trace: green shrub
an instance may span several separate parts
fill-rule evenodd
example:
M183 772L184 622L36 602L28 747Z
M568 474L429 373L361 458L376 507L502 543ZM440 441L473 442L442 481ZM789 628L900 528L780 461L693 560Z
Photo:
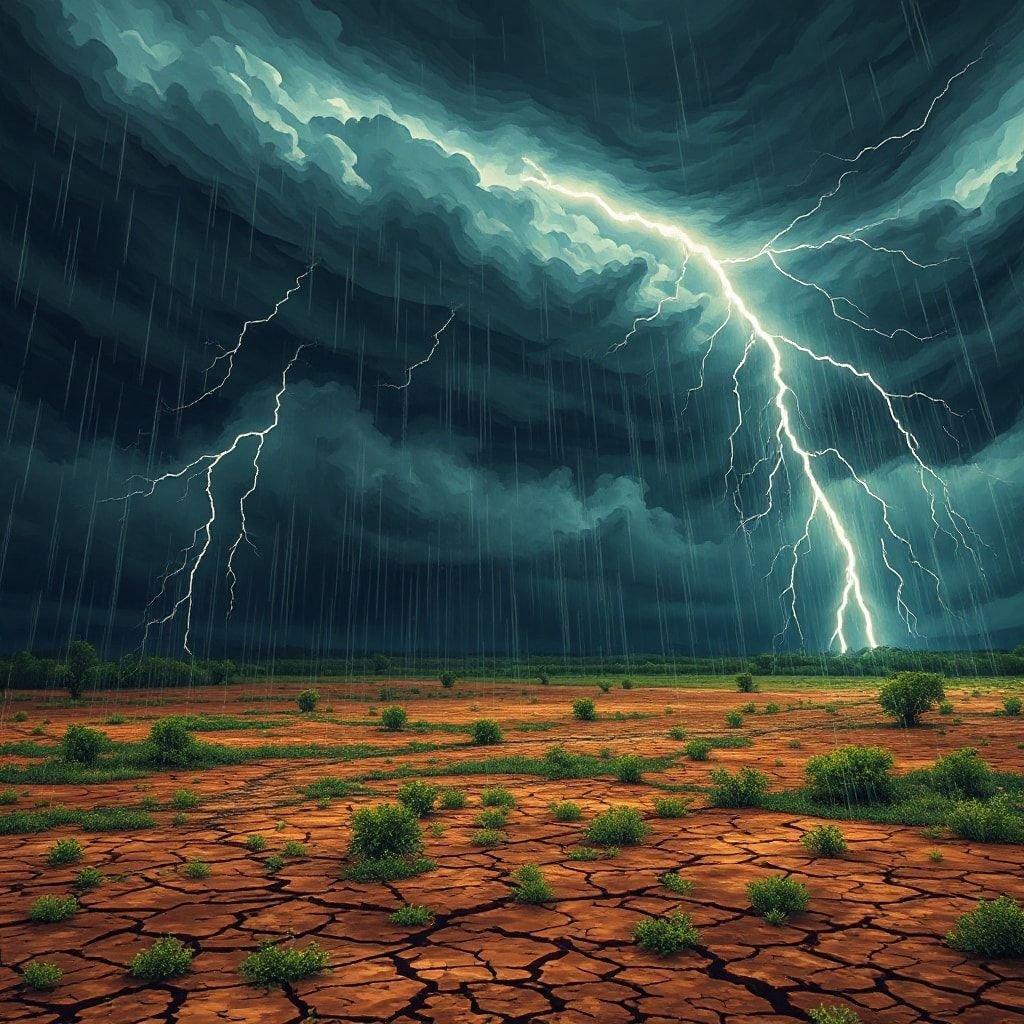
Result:
M197 860L191 860L186 862L183 868L184 873L188 878L196 880L202 880L208 878L211 873L211 868L208 863Z
M574 718L580 721L594 721L596 718L596 707L593 700L586 698L582 698L575 700L572 704L572 711Z
M577 804L570 801L562 801L560 802L552 802L549 806L552 814L556 821L565 822L579 821L582 817L582 808Z
M311 713L315 711L320 700L320 694L316 689L308 688L300 692L297 697L297 703L299 711L303 713Z
M649 830L640 813L635 807L625 806L615 806L597 815L587 826L586 835L589 841L599 846L631 846L640 844L645 838Z
M682 741L686 735L685 730L681 727L677 726L671 728L668 733L670 738L677 741Z
M102 753L110 747L110 741L104 732L79 725L69 725L60 744L60 754L64 759L78 764L89 765L94 764Z
M500 787L491 787L483 791L481 795L481 802L483 806L504 807L512 810L516 805L516 801L512 793L507 789Z
M861 1018L853 1009L847 1006L821 1004L816 1007L808 1009L808 1016L813 1024L861 1024Z
M611 688L611 681L601 680L597 684L600 691L606 694L610 692Z
M402 785L397 792L398 801L419 818L425 817L433 811L435 802L439 791L437 787L419 780L415 780Z
M390 922L405 927L421 927L429 924L433 921L434 913L427 907L420 905L406 905L393 912L389 917Z
M965 748L937 759L929 773L930 783L933 788L948 795L964 797L988 797L995 793L996 789L995 779L990 766L978 754L976 748Z
M801 882L789 877L778 875L748 883L747 894L753 910L765 918L771 912L781 918L780 924L793 914L805 910L809 902L810 895L806 887Z
M494 745L500 743L502 739L502 732L499 724L495 721L487 719L482 719L474 722L471 727L472 742L476 745Z
M38 991L47 992L55 990L63 977L63 970L52 962L37 960L26 963L20 971L23 984L32 989Z
M662 884L673 892L679 895L685 895L689 894L696 888L696 884L692 880L686 879L681 876L675 871L665 872L659 876L659 880Z
M686 754L691 760L698 761L708 761L712 746L707 740L696 739L688 742L684 749Z
M819 800L841 804L887 802L892 796L894 783L891 771L893 764L892 754L883 748L851 745L840 748L828 754L812 757L807 763L805 772L812 795Z
M77 890L84 891L88 891L97 888L103 883L104 877L98 868L92 866L88 866L83 868L77 873L74 885Z
M37 898L31 905L28 915L30 920L41 923L51 923L62 922L71 918L79 908L78 900L72 895L45 895Z
M134 977L150 981L162 981L183 975L190 971L194 952L180 940L167 934L156 941L147 949L136 954L131 963L129 973Z
M381 728L386 731L400 731L404 729L407 721L407 713L404 708L397 706L391 706L384 709L380 716Z
M522 866L512 874L513 884L511 892L512 898L518 902L529 904L542 904L553 899L554 893L539 867L530 863Z
M763 713L767 715L771 715L779 713L781 709L777 703L767 703L763 709Z
M946 936L947 945L959 951L977 954L989 959L1024 958L1024 911L1014 899L1004 895L990 901L980 900L973 910L961 916L954 927Z
M879 689L879 702L883 710L899 724L905 727L912 727L917 725L921 715L930 710L945 697L942 678L939 674L913 671L897 673Z
M262 945L256 953L251 954L243 960L239 968L242 977L250 984L263 988L292 983L321 972L329 966L329 955L313 940L303 949L293 946L285 948L269 942Z
M549 675L545 672L541 672L538 676L538 681L540 685L546 686L550 684L550 679Z
M947 825L959 837L975 841L1005 843L1024 843L1024 820L1019 816L1006 796L997 796L986 802L975 800L967 800L956 802L949 814Z
M554 779L564 779L585 777L589 770L587 763L581 756L573 753L560 744L546 749L544 756L544 773L547 778Z
M435 862L422 856L389 856L373 858L364 858L347 867L342 874L343 878L359 882L380 882L384 883L402 879L412 878L436 867Z
M733 728L742 727L744 721L742 712L738 710L732 710L726 714L725 721L728 727Z
M443 688L448 689L453 688L456 680L455 676L449 672L445 672L440 677L440 682Z
M126 724L127 718L121 714L113 714L104 719L104 724L116 726Z
M696 945L700 940L700 932L693 926L691 916L678 912L662 917L651 917L642 919L634 926L633 937L636 944L646 951L662 956L670 956Z
M422 830L415 814L407 806L383 803L372 807L358 808L351 816L352 835L349 847L349 854L357 859L376 859L388 857L405 857L417 854L422 850Z
M759 807L764 805L768 793L769 779L762 773L744 766L734 775L723 769L717 769L711 773L712 788L709 793L709 802L712 807L731 808Z
M305 843L293 840L285 842L281 850L282 856L290 858L305 858L309 856L309 850Z
M265 851L268 845L266 838L260 834L250 834L244 842L245 847L251 852L259 853Z
M183 788L177 790L172 794L171 801L171 806L178 810L183 810L192 809L199 805L200 799L197 793L190 789Z
M479 827L486 829L500 829L506 825L508 817L508 810L503 807L490 807L482 810L477 816L474 823Z
M640 783L643 779L643 759L636 754L628 754L620 757L616 760L613 767L614 775L619 782L626 783Z
M687 800L676 797L660 797L655 799L654 803L655 813L659 818L681 818L687 815L688 811Z
M606 859L610 859L618 855L619 849L615 847L598 848L587 846L579 846L569 851L568 856L569 861L590 861Z
M758 687L754 680L752 675L748 673L743 673L735 676L737 691L744 693L751 693L758 692Z
M51 866L62 866L76 863L81 860L84 853L83 847L77 839L58 839L49 849L47 855L47 863Z
M197 746L192 733L189 729L187 720L179 716L172 716L155 721L151 727L148 742L151 761L158 765L168 767L186 767L194 759Z
M10 805L16 803L18 799L17 793L13 789L9 789L0 790L0 805Z
M465 792L450 788L441 790L438 796L439 808L443 810L458 810L464 808L466 804L466 797Z
M274 875L281 871L285 865L285 860L283 856L279 854L272 854L264 859L264 867L269 875Z
M844 834L839 827L831 825L818 825L807 831L801 838L801 843L808 852L815 856L828 857L839 857L847 851L848 845Z
M945 715L949 715L953 713L954 709L953 704L948 700L942 700L939 704L938 709L940 714Z
M472 835L471 840L472 844L487 848L493 848L502 845L506 840L504 833L499 830L491 828L485 828L479 830Z
M1003 703L1003 713L1007 716L1016 717L1021 715L1024 707L1020 698L1014 696L1004 698Z
M622 689L628 691L632 689L634 685L633 681L627 678L622 681L621 685Z
M748 715L752 715L756 713L756 704L753 702L748 702L739 709L742 714Z

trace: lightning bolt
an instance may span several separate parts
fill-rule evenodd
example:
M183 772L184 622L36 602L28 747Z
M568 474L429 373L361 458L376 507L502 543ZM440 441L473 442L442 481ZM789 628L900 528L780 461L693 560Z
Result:
M405 369L405 381L401 384L382 382L377 387L397 390L405 390L411 385L414 371L430 362L441 343L441 336L453 321L460 306L454 306L451 310L448 318L433 335L433 344L425 357Z
M190 402L174 407L171 411L178 412L188 410L219 391L224 387L233 374L235 357L240 351L249 328L270 323L295 292L300 290L303 281L311 275L318 261L313 261L307 268L295 278L295 282L275 304L271 312L264 317L245 321L232 347L223 349L204 370L204 377L208 376L223 360L226 364L223 374L219 381Z
M185 621L183 648L192 655L190 644L196 578L211 546L214 526L217 519L217 507L214 491L216 469L247 441L255 440L255 449L252 459L253 471L249 487L240 498L239 507L241 525L239 535L230 548L227 571L231 589L231 609L233 609L235 576L233 565L234 557L243 538L250 543L245 514L246 502L256 489L260 468L259 461L266 439L279 425L283 397L287 390L289 373L307 344L299 346L282 371L279 387L274 396L273 410L268 422L262 428L242 430L223 448L202 454L178 469L169 471L151 479L142 478L145 485L113 500L125 501L126 506L132 497L151 497L159 485L169 481L184 480L188 483L195 477L203 477L207 508L205 520L194 530L191 543L183 550L180 564L164 574L159 591L151 598L146 607L147 612L165 596L169 585L180 578L184 580L184 590L165 615L146 618L143 645L152 629L169 623L183 610Z

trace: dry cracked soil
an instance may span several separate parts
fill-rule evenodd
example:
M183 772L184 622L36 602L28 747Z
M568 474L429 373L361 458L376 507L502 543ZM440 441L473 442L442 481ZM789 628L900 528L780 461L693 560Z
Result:
M574 687L465 683L444 694L434 682L395 683L410 718L434 729L387 734L376 726L378 682L321 684L320 714L302 717L295 708L296 685L278 684L97 694L79 706L21 693L4 708L0 741L54 742L73 721L100 727L116 740L140 739L157 717L173 713L249 715L260 728L205 732L200 738L236 746L260 743L371 743L405 748L411 737L451 748L354 759L278 758L211 770L161 772L123 783L19 786L16 810L57 803L73 807L152 805L157 826L139 831L88 833L70 825L38 834L0 836L0 1022L280 1024L321 1021L465 1024L628 1024L798 1022L822 1002L853 1007L866 1024L1024 1022L1024 962L982 960L949 950L941 938L976 899L1005 893L1024 899L1024 847L926 836L920 827L843 822L850 852L840 859L810 858L798 840L816 819L757 810L712 810L701 792L712 768L751 765L769 774L774 789L799 785L807 757L852 742L887 746L901 771L926 765L942 753L976 745L995 768L1021 771L1020 725L994 714L998 695L954 692L955 718L930 716L924 729L902 730L886 725L867 691L771 692L748 697L725 690L617 689L607 695ZM353 808L393 798L401 779L367 782L372 793L316 802L302 788L324 776L347 777L431 765L430 780L465 790L467 806L426 820L426 851L437 869L387 885L341 880ZM636 785L602 778L552 781L519 775L451 775L453 764L493 753L538 755L556 742L580 752L678 754L684 744L667 732L677 725L690 737L725 734L724 714L749 700L759 708L744 724L750 748L716 750L705 764L682 758ZM246 984L237 972L241 960L265 939L317 941L331 955L329 971L268 992ZM634 804L648 816L649 838L609 860L569 861L591 816L612 804ZM752 913L744 890L748 881L779 872L795 875L811 890L810 908L775 928ZM630 940L638 919L679 909L690 914L701 935L696 948L668 958L645 953ZM137 982L126 972L133 955L166 933L179 937L197 952L188 975L162 983ZM41 894L69 892L83 863L102 870L105 884L80 896L81 910L65 924L31 924L26 911ZM485 850L472 842L482 789L497 784L516 795L503 846ZM526 862L542 866L556 897L543 906L520 905L510 898L510 872ZM18 968L34 958L55 962L65 973L55 992L35 992L22 985ZM480 749L451 727L482 717L497 718L506 732L501 747ZM665 820L652 815L657 784L692 789L688 816ZM76 837L86 848L81 864L50 868L46 850L60 837ZM436 915L431 925L409 929L389 923L389 914L406 903L427 905ZM310 853L268 876L263 860L290 839L307 844ZM594 696L601 714L597 722L574 722L568 707L579 696ZM202 802L176 822L169 797L182 786L195 790ZM579 802L584 820L559 824L548 809L554 799ZM658 881L670 869L695 883L691 893L677 896ZM210 877L191 881L181 870L189 859L208 862ZM267 838L265 853L250 853L244 841L255 832ZM781 705L779 714L762 714L769 701ZM116 713L124 724L101 724Z

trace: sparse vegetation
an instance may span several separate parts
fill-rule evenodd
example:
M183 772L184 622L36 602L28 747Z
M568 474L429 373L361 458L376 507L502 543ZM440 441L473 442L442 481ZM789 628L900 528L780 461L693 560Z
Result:
M937 791L954 796L981 798L993 795L997 788L991 767L979 756L976 748L964 748L938 759L934 764L930 772L930 783Z
M482 719L474 722L471 727L472 742L476 745L492 745L499 744L502 739L502 731L496 720Z
M458 810L466 807L466 796L464 792L456 789L448 788L440 791L438 795L438 805L440 810Z
M320 700L320 694L316 689L308 688L300 692L297 697L297 703L299 711L303 713L314 713Z
M63 971L58 965L47 961L36 960L26 963L21 969L21 979L23 984L36 991L49 992L57 988L63 976Z
M769 914L773 914L779 923L783 923L793 914L805 910L809 902L810 895L806 887L797 880L786 876L778 875L748 883L747 893L752 909L767 919Z
M688 895L696 888L696 884L692 880L683 878L678 872L668 871L659 876L659 881L667 888L679 895Z
M501 807L512 809L516 806L516 800L512 793L507 789L500 787L492 787L484 790L481 795L481 802L484 807Z
M738 710L732 710L726 714L725 721L728 727L733 728L742 727L744 720L742 712Z
M636 754L627 754L616 759L613 769L616 779L623 783L639 783L643 781L644 760Z
M57 923L70 919L79 909L78 900L72 895L56 895L50 894L38 897L31 905L28 914L30 920L39 923Z
M593 721L597 718L595 702L588 698L581 698L574 701L572 705L572 711L574 718L580 721Z
M883 711L904 727L913 727L918 725L921 715L930 710L945 697L942 677L935 673L912 671L898 672L879 689L879 702Z
M60 745L60 756L66 760L77 764L86 765L94 765L102 753L110 747L110 741L105 733L80 725L75 724L68 726Z
M1006 795L999 795L986 802L978 800L966 800L957 802L949 814L947 825L959 837L975 841L1005 843L1024 843L1024 821Z
M861 1024L861 1017L850 1007L834 1004L822 1004L807 1010L808 1016L813 1024Z
M140 952L134 957L130 966L129 973L134 977L150 981L162 981L183 975L190 970L194 954L192 950L176 937L168 935L157 940L147 949Z
M437 787L419 780L413 780L400 787L397 793L397 800L419 818L425 817L433 812L436 799L439 791Z
M311 941L303 950L296 946L284 947L269 942L261 945L258 951L245 958L239 968L242 977L253 986L265 988L292 983L322 972L329 966L329 956L315 941Z
M836 826L828 825L818 825L805 832L801 839L801 843L808 852L815 856L831 858L841 856L847 852L848 846L846 838L841 829Z
M688 741L684 749L686 756L692 760L697 761L707 761L710 757L711 745L707 740L699 739Z
M405 728L407 721L407 713L404 708L397 706L391 706L384 709L381 713L380 718L381 728L386 731L400 731Z
M171 806L178 810L185 810L192 809L198 806L200 802L200 798L196 792L187 788L182 788L177 790L172 794L171 801Z
M1021 716L1024 705L1019 697L1011 696L1003 699L1003 713L1005 716L1016 717Z
M737 690L742 693L753 693L758 692L758 688L752 675L748 673L740 673L735 679Z
M284 843L281 850L281 856L288 858L305 858L309 856L309 850L305 843L294 840L289 840Z
M763 773L748 767L743 767L734 775L723 769L717 769L711 773L712 788L709 792L709 802L711 806L725 808L762 807L768 794L769 781Z
M78 891L90 891L102 885L104 881L104 876L98 868L92 866L88 866L83 868L77 873L74 886Z
M805 771L811 793L817 799L837 803L873 803L888 800L893 792L892 755L881 747L851 746L842 747L828 754L812 757L807 763Z
M404 927L422 927L430 924L434 918L434 913L427 907L420 905L405 905L388 916L391 923Z
M503 807L489 807L482 810L475 819L475 823L478 827L486 829L502 829L507 823L509 811Z
M265 851L268 845L266 838L260 834L250 834L244 842L244 846L251 852L258 853Z
M49 849L47 855L47 863L52 867L68 865L76 863L82 859L84 852L82 845L74 838L57 840Z
M554 896L553 890L539 867L531 864L525 864L512 873L513 884L511 891L512 898L518 902L529 904L541 904L552 900Z
M441 686L446 689L451 689L455 686L456 678L452 672L445 672L441 674L440 679Z
M660 797L655 799L654 804L655 814L660 818L681 818L686 816L688 812L688 807L686 799L675 797Z
M471 840L472 844L487 848L493 848L502 845L506 840L504 833L498 829L490 828L484 828L477 831L472 835Z
M700 940L699 931L693 926L691 917L685 914L677 912L665 916L644 918L634 926L633 937L636 944L646 951L662 956L671 956L696 945Z
M619 852L618 847L611 847L599 848L587 846L580 846L572 849L568 854L569 861L590 861L614 858Z
M671 739L678 741L685 739L686 733L682 727L677 726L670 728L668 734Z
M617 847L638 845L646 838L649 829L637 808L629 806L615 806L597 815L588 825L585 833L588 840L598 846L605 847L613 846Z
M982 956L988 959L1024 958L1024 911L1014 899L1004 895L992 900L980 900L973 910L961 916L954 927L946 936L946 942L953 949Z
M198 860L189 860L184 864L183 869L184 874L189 878L195 880L203 880L209 877L211 873L211 868L208 863Z
M582 816L582 808L577 804L570 801L561 801L557 802L553 802L549 805L552 815L556 821L565 822L572 822L581 820Z

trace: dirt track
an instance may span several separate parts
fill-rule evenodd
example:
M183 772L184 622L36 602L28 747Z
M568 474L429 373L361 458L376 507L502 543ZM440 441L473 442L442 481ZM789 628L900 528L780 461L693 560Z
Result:
M357 1021L599 1024L631 1021L751 1024L755 1021L803 1021L806 1009L822 1002L852 1004L866 1022L989 1024L1024 1020L1024 962L983 963L948 950L940 938L976 899L1006 893L1024 899L1024 848L923 837L921 828L843 823L851 848L843 860L808 859L798 839L812 820L765 812L707 810L697 794L688 818L651 819L648 842L603 862L567 861L592 813L611 803L632 803L650 812L657 791L647 784L493 776L448 779L470 795L466 809L436 814L444 834L426 834L426 852L438 865L434 872L388 885L339 882L352 807L390 797L400 782L371 782L375 796L335 800L326 808L300 796L299 787L326 775L347 777L376 769L500 753L540 753L556 742L580 751L657 755L680 751L667 729L680 724L689 735L726 733L724 713L748 701L781 704L783 712L748 718L751 748L715 751L707 764L680 760L656 779L702 786L713 767L749 764L767 772L776 787L798 785L806 757L844 743L877 743L891 748L902 771L964 746L977 746L994 767L1021 771L1020 727L993 714L997 698L951 694L962 723L930 715L927 728L911 731L888 728L863 693L737 694L733 692L638 689L601 696L574 688L465 685L474 694L441 700L402 696L411 719L446 724L493 716L506 728L502 747L461 749L345 762L275 760L215 771L162 773L137 781L86 786L31 786L16 806L25 809L40 801L82 806L166 802L174 790L188 785L204 798L182 827L171 824L171 810L153 811L159 827L133 833L84 835L74 828L0 838L5 854L0 864L0 1021L243 1022ZM266 732L203 733L201 739L237 745L261 742L465 743L462 734L381 734L369 712L388 702L343 700L341 687L320 686L334 723L299 718L291 700L252 702L249 688L115 696L82 710L53 709L22 701L8 707L0 741L26 739L45 716L52 739L72 720L97 725L115 710L129 721L102 727L117 739L139 738L157 716L177 711L243 714L277 722ZM335 969L283 991L261 992L240 981L237 965L265 936L317 938ZM25 913L36 895L68 891L79 867L49 868L44 853L57 837L74 835L84 843L85 861L115 878L81 898L82 910L67 924L30 924ZM811 910L774 929L748 910L744 887L752 878L782 871L796 873L811 889ZM629 939L638 917L678 908L691 914L702 935L698 949L666 960L643 953ZM167 932L198 949L190 976L158 986L135 982L124 971L134 953ZM503 784L517 796L503 847L487 851L471 844L481 789ZM523 907L509 900L508 872L525 861L543 865L557 899L545 907ZM271 877L242 843L254 831L266 836L271 854L290 838L308 843L311 855ZM14 968L35 957L56 961L66 972L60 989L50 994L25 991ZM582 695L594 696L603 714L640 712L653 717L580 723L569 718L569 703ZM389 924L388 914L405 902L429 905L437 915L433 926L410 930ZM554 799L574 799L585 807L583 823L554 823L547 806ZM670 868L697 883L691 896L676 896L657 881ZM205 881L187 880L179 869L190 858L210 862L213 874ZM515 724L558 722L545 731L518 731ZM840 713L786 705L840 703ZM28 710L28 722L12 723L13 709Z

